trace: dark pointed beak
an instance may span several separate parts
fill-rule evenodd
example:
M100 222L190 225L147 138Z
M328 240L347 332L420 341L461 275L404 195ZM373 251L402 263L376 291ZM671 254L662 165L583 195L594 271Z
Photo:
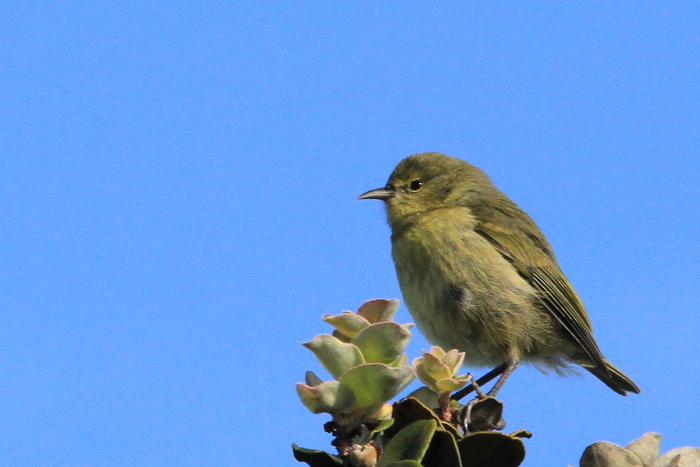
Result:
M358 197L359 200L368 199L376 199L386 201L391 198L395 197L395 190L385 187L382 188L374 189L367 192L363 194Z

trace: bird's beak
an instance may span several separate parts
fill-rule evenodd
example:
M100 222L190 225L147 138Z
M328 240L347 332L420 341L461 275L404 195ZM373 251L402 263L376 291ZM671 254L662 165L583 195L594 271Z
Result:
M385 187L382 188L374 189L367 192L363 194L358 197L359 200L368 199L376 199L386 201L391 198L395 197L395 190Z

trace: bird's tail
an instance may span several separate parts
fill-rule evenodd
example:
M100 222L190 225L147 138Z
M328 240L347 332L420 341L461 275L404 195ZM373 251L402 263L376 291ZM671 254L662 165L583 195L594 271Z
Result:
M598 367L584 366L584 368L593 374L614 391L626 397L628 391L637 394L641 392L640 388L626 375L607 360L605 360L606 367L605 370Z

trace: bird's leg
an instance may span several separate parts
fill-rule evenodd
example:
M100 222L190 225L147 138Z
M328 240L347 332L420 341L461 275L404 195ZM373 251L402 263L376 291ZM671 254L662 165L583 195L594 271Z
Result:
M519 366L520 362L515 360L510 360L505 363L506 365L499 379L488 393L487 395L491 397L495 397L505 382L508 378Z
M504 362L504 363L495 368L477 380L476 379L475 384L471 384L462 389L451 396L451 399L458 401L463 398L470 393L475 390L475 385L478 387L482 385L486 384L492 380L496 377L504 373L504 371L509 367L509 362Z

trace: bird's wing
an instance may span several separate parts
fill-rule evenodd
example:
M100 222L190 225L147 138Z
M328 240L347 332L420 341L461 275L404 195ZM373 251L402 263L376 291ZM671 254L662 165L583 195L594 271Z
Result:
M471 209L478 222L475 230L492 244L494 248L518 270L519 274L527 280L539 293L539 299L547 310L553 315L581 346L596 367L607 370L603 356L593 337L591 323L582 302L558 266L552 250L544 236L534 222L521 210L513 204L509 209L488 208L483 206L479 209ZM512 221L517 216L519 223Z

